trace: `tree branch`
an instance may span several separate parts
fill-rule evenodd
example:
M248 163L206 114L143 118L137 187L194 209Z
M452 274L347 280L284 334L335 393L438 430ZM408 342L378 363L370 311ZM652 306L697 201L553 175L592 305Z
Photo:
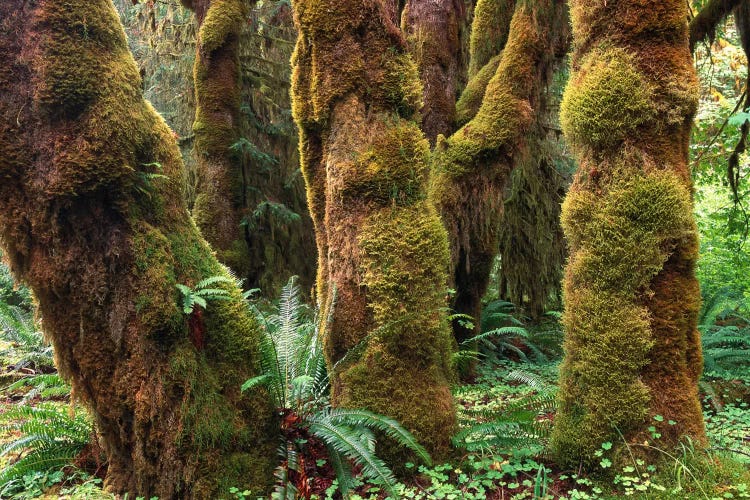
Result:
M732 11L736 7L741 4L743 0L709 0L705 7L692 19L689 25L690 41L690 49L692 53L698 43L708 38L712 40L714 36L717 25L725 19Z

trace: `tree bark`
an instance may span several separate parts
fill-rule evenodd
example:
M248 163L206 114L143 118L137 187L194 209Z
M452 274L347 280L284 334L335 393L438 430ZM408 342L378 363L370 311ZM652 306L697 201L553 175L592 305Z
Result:
M406 4L402 17L402 28L405 34L410 52L418 66L423 88L422 129L431 144L435 144L438 134L449 135L454 131L454 119L459 80L462 66L461 30L466 14L462 0L410 0Z
M625 455L623 439L634 453L649 452L641 444L653 440L648 428L653 425L661 436L656 446L669 450L687 436L699 447L706 442L697 384L702 369L701 342L696 326L701 296L694 272L699 246L693 213L688 149L692 119L697 106L698 84L688 44L687 7L683 0L634 1L611 3L576 0L571 3L575 46L572 77L563 100L560 120L579 161L579 169L563 208L562 224L571 249L564 282L565 359L561 369L560 403L552 439L553 451L563 465L594 461L603 441L615 442L615 457Z
M206 498L225 493L229 486L245 486L262 494L272 476L276 434L272 409L263 393L251 398L240 395L241 382L257 373L258 327L235 286L222 285L231 300L210 302L206 309L184 315L175 284L193 285L207 277L226 274L191 221L181 193L182 162L171 131L142 96L139 74L114 8L108 0L8 1L0 3L0 233L13 272L34 290L47 334L53 341L58 369L93 413L108 459L107 485L113 492L164 498Z
M506 44L500 34L494 33L486 42L476 34L472 36L472 67L499 65L485 86L470 82L466 92L482 92L481 104L475 115L467 114L468 122L449 138L438 141L433 157L434 161L430 192L431 199L436 203L449 236L452 258L452 276L455 289L454 310L478 319L481 313L481 299L486 290L493 261L498 251L503 194L512 169L527 155L527 136L540 105L543 88L550 78L555 57L566 50L568 37L567 10L563 1L551 0L536 3L523 0L516 3ZM477 5L473 27L474 33L492 21L485 16L495 15L508 1L495 0L499 3L493 6L481 1ZM474 329L465 328L461 323L455 322L453 332L460 343L473 335L479 326L476 320ZM505 46L500 60L490 57L486 48ZM475 78L487 79L487 70L476 73Z
M456 422L454 403L449 389L451 340L444 308L447 285L448 248L446 235L433 205L426 199L429 147L415 119L421 104L422 91L414 64L404 49L406 44L397 26L392 22L382 0L296 0L294 5L299 34L294 60L293 111L300 130L302 163L319 251L317 299L320 307L326 354L331 370L333 406L362 407L397 418L439 459L447 456ZM385 450L385 455L395 459L393 450Z

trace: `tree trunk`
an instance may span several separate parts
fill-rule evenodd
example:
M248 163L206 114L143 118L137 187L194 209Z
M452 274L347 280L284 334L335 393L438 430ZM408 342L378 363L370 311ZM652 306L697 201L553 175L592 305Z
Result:
M440 460L449 452L451 435L456 425L455 409L449 386L451 339L444 309L447 290L448 249L446 235L434 207L426 198L429 147L415 119L422 100L416 67L407 54L401 33L391 21L382 0L339 1L335 0L297 0L294 4L299 33L294 59L293 111L300 130L302 162L319 250L318 298L332 383L332 401L335 406L362 407L397 418Z
M465 102L482 102L474 115L462 103L461 110L468 122L449 138L440 141L436 144L430 196L437 206L448 231L451 249L453 281L456 291L454 310L476 318L475 329L468 329L455 321L454 333L459 343L474 335L481 312L481 299L486 290L493 261L498 249L503 195L511 170L528 154L527 137L536 113L540 112L541 94L552 73L552 65L556 55L566 50L568 35L567 9L561 0L546 0L541 2L517 1L505 45L501 33L496 30L479 36L485 25L494 23L508 5L508 0L496 0L496 5L486 1L478 2L474 19L472 39L472 68L489 66L490 70L476 71L475 78L487 81L486 88L480 83L470 81L465 92L481 92L482 100L461 98ZM491 56L488 47L495 50L504 45L502 58ZM498 65L494 74L490 71L494 65Z
M563 227L571 249L564 284L565 359L561 369L560 405L553 435L553 449L561 463L571 465L594 460L602 442L612 441L623 455L622 437L633 452L649 451L641 443L654 440L647 428L654 426L662 438L653 444L667 451L689 436L697 446L706 443L697 385L702 366L700 337L696 325L701 297L694 271L698 250L697 230L693 216L688 150L692 118L697 106L697 80L688 45L687 6L683 0L661 0L596 3L574 0L572 6L575 46L573 73L562 103L561 120L566 137L579 159L579 169L563 208Z
M422 129L431 144L435 144L438 134L446 136L453 132L457 93L462 64L461 29L466 15L462 0L409 0L402 15L402 24L410 52L418 67L423 88Z
M193 216L202 234L215 250L220 261L229 267L239 277L248 277L250 270L250 255L243 225L247 223L246 182L243 175L239 145L240 97L239 44L240 32L247 15L246 2L242 0L183 0L184 5L194 11L199 25L194 70L196 109L194 127L195 141L194 151L197 165L197 194L193 210Z
M47 333L54 343L58 368L93 414L108 457L107 485L113 492L164 498L209 498L225 492L229 486L246 486L262 494L272 476L275 444L274 415L265 396L243 397L238 387L256 373L258 328L236 287L218 283L232 299L209 302L205 311L198 306L189 315L184 314L175 284L193 286L206 277L226 274L192 224L180 191L182 163L171 131L142 97L139 75L114 8L108 0L23 1L11 0L0 3L0 186L0 234L14 273L34 289Z

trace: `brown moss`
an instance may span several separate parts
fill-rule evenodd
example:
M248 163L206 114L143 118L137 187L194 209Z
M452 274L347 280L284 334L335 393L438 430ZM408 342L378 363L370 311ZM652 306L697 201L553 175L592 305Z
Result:
M115 492L167 498L206 498L216 496L224 480L224 457L243 457L231 469L231 481L242 475L242 483L262 494L275 461L274 414L266 400L241 397L238 386L256 373L258 326L247 311L238 289L229 287L233 300L209 305L203 315L206 328L205 349L199 350L191 342L175 283L193 285L205 277L225 273L189 217L180 190L182 163L172 133L141 95L137 68L127 49L125 38L111 2L71 0L59 2L1 2L0 38L2 67L16 67L12 74L2 73L4 89L0 99L0 153L11 152L16 169L10 182L0 182L0 235L15 272L34 289L49 337L53 340L59 369L93 413L108 459L107 486ZM0 171L8 171L2 154Z

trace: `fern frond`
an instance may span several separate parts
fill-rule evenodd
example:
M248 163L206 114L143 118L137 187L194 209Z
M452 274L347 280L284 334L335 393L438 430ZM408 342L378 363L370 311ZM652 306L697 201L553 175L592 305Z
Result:
M347 499L352 488L353 484L353 477L351 467L348 461L333 447L326 444L326 447L332 468L333 468L337 478L339 490L342 495L342 498Z
M328 418L318 416L310 418L310 432L340 453L349 458L362 467L362 474L366 477L380 482L392 497L397 497L395 486L396 482L394 475L383 461L376 457L360 439L356 431L350 428L332 423Z
M235 286L235 281L231 278L226 276L220 275L216 275L204 279L197 283L194 287L196 291L208 288L210 286L218 283L222 283L227 284L231 286Z
M352 427L357 427L361 426L380 431L390 438L398 444L412 451L427 465L432 465L431 458L425 448L420 445L414 436L405 429L394 419L365 410L337 408L331 410L329 414L330 420L334 423L346 425Z

